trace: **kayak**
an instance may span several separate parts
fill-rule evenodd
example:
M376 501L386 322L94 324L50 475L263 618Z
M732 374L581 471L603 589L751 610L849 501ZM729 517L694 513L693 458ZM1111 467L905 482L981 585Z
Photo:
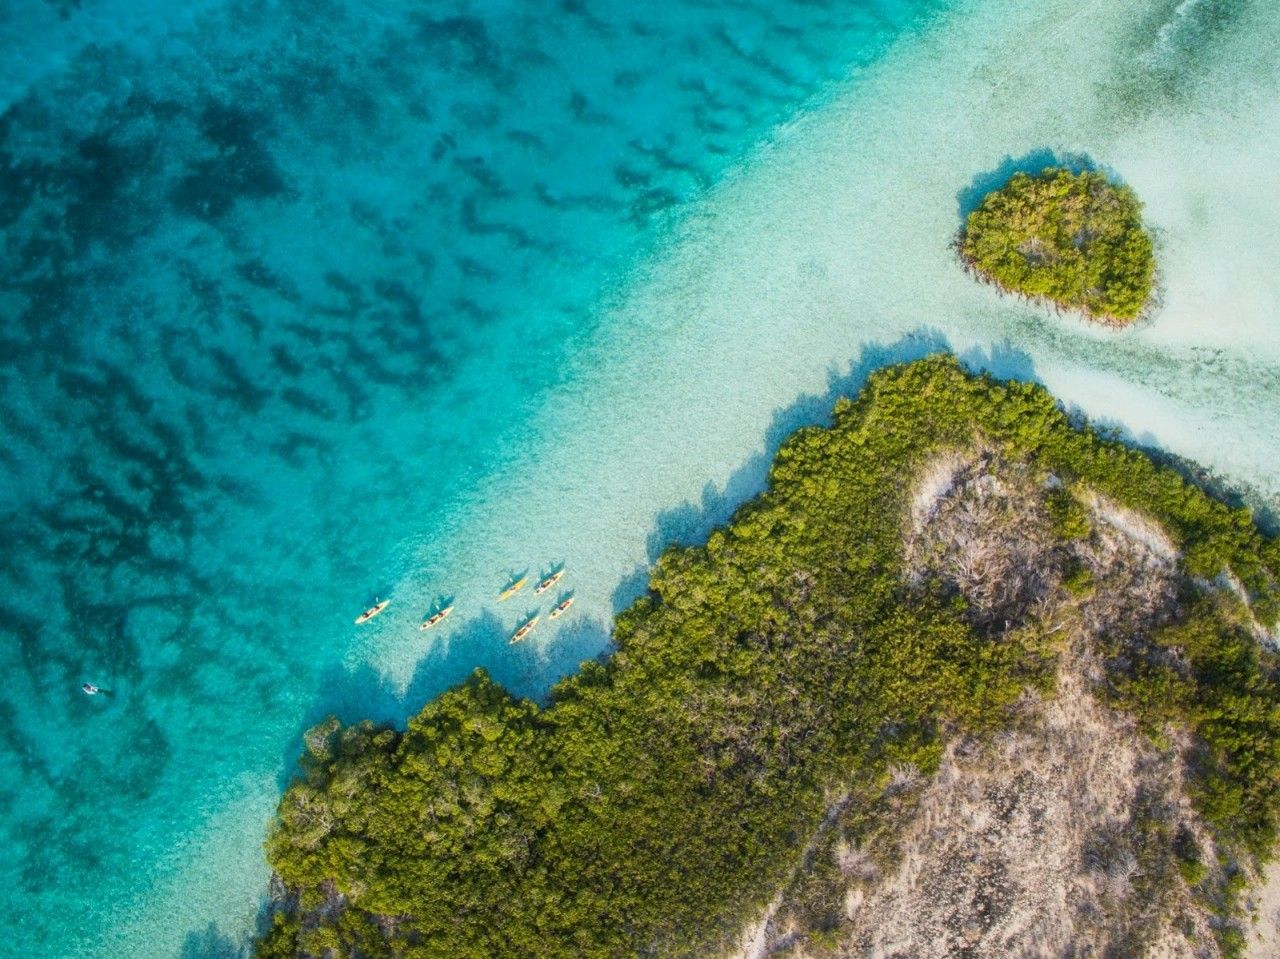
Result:
M556 584L564 576L564 570L558 570L546 578L539 582L535 589L535 595L539 595L545 592Z
M514 644L524 640L537 624L540 617L536 616L527 621L514 632L510 639L510 644Z
M550 620L558 617L568 610L574 601L574 597L571 596L566 598L552 609L549 615Z
M368 609L355 619L355 624L359 625L367 622L385 610L389 604L391 600L383 600Z
M420 624L420 630L424 631L433 627L448 617L453 610L453 605L449 605L439 610L430 616Z
M516 580L506 587L498 596L498 601L504 601L510 598L519 592L528 583L528 577L524 576Z

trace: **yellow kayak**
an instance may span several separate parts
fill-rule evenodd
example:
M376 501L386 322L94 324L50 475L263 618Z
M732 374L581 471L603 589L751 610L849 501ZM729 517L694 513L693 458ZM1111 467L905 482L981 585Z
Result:
M539 616L535 616L527 621L514 632L510 639L510 644L514 644L524 640L538 623L540 618Z
M389 604L391 600L383 600L368 609L356 618L354 622L358 625L367 622L385 610Z
M528 576L523 576L506 587L498 596L498 601L504 601L515 595L528 583Z

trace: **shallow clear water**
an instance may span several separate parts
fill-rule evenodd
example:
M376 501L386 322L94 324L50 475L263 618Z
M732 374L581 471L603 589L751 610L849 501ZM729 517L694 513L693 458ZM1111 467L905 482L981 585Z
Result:
M610 614L639 588L642 567L668 539L694 538L759 486L772 446L876 365L947 345L998 373L1034 376L1096 417L1207 466L1265 502L1280 494L1280 200L1271 164L1280 151L1280 13L1267 3L990 0L659 5L641 15L625 3L408 5L132 6L86 0L52 21L44 4L9 5L0 136L4 265L0 323L8 363L0 379L5 687L0 777L3 914L25 918L5 939L21 955L222 956L252 922L266 879L258 843L304 726L328 712L396 718L481 664L516 692L532 694L605 645ZM1047 150L1090 154L1138 189L1159 236L1164 306L1147 325L1115 335L997 297L956 270L947 243L974 188ZM505 635L535 601L491 602L509 574L557 563L580 600L568 618L512 648ZM428 635L414 626L436 595L456 596L455 617ZM361 629L350 621L376 594L393 598L389 611ZM113 690L92 700L77 691L87 678Z

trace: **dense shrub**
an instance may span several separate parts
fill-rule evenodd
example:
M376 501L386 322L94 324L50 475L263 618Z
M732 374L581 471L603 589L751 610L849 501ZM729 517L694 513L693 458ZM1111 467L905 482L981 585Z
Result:
M1036 176L1018 173L1003 187L988 194L967 219L959 244L962 259L969 268L1006 290L1035 298L1044 298L1066 308L1079 309L1092 318L1113 323L1127 323L1140 315L1152 297L1155 272L1153 243L1142 223L1140 202L1130 188L1113 184L1098 172L1073 173L1061 168L1048 168Z

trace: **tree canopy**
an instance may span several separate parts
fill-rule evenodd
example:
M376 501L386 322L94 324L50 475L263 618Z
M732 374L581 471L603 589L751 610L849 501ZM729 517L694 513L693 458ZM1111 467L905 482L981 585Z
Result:
M960 255L967 267L1005 290L1079 310L1094 319L1115 324L1126 324L1139 316L1150 302L1154 289L1155 265L1153 240L1142 224L1141 203L1129 187L1111 183L1103 174L1092 171L1074 173L1064 168L1047 168L1037 175L1016 173L1006 185L988 194L967 218L959 242Z
M903 582L903 525L910 478L938 451L980 443L1045 474L1082 484L1157 518L1176 541L1188 574L1211 578L1228 571L1252 598L1255 615L1276 619L1280 547L1257 531L1247 511L1228 508L1145 456L1073 424L1043 389L968 375L949 357L936 357L875 373L857 399L839 401L831 428L803 428L782 445L765 491L701 546L668 549L652 571L649 594L617 617L613 654L557 684L546 706L513 698L481 672L431 702L402 729L329 723L309 732L302 776L286 791L266 849L287 893L256 956L431 958L705 956L729 941L786 880L836 792L881 783L895 764L934 769L947 734L998 728L1023 689L1051 682L1044 649L1031 634L1013 633L996 642L973 627L957 597ZM1275 839L1280 760L1280 692L1273 670L1237 621L1204 615L1157 641L1184 648L1195 669L1172 678L1152 668L1135 673L1116 702L1148 705L1203 736L1205 780L1198 800L1226 843L1260 851ZM1078 518L1062 507L1062 535L1080 535ZM1146 695L1159 684L1177 696Z

